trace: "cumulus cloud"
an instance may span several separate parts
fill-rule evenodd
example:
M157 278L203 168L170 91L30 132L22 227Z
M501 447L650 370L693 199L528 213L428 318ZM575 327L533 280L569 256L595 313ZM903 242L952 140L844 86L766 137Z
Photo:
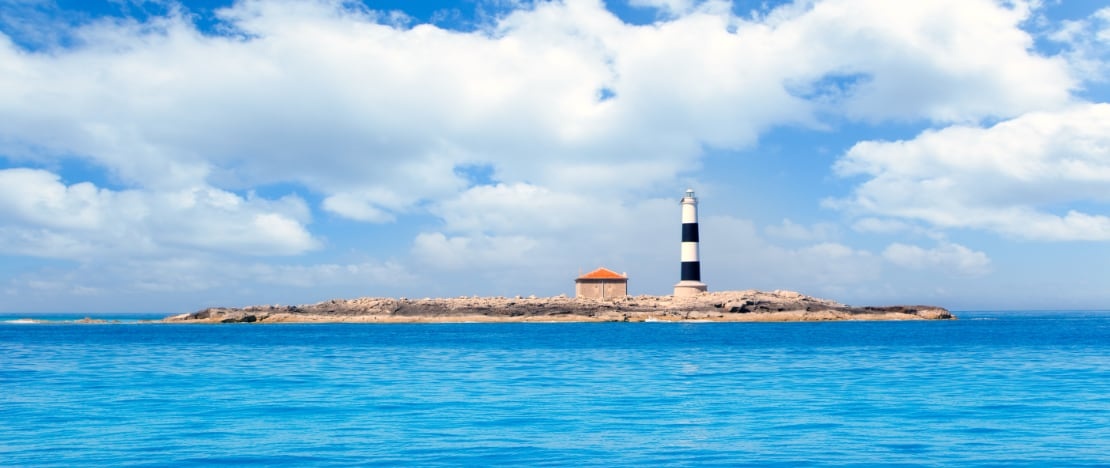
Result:
M442 202L431 208L432 212L444 221L444 228L451 231L472 232L550 232L605 222L605 208L613 209L617 201L598 196L598 192L574 193L556 192L544 187L523 183L475 186L456 197Z
M789 240L808 241L822 241L832 239L837 237L839 229L833 223L819 223L809 226L802 225L794 222L789 219L784 219L780 225L772 225L765 228L765 232L771 237Z
M1110 73L1110 7L1099 9L1088 17L1080 20L1065 21L1060 24L1058 28L1049 34L1048 38L1063 45L1066 49L1062 55L1066 58L1074 71L1075 75L1087 81L1098 82L1106 82Z
M1067 105L1077 84L1068 62L1034 52L1031 37L1019 27L1031 14L1026 2L947 0L908 3L877 0L798 1L747 19L735 16L724 2L636 0L670 12L652 25L625 24L598 0L540 2L508 12L473 31L458 31L410 21L343 0L242 0L218 12L216 32L199 30L187 12L176 10L144 20L102 19L71 28L66 42L28 51L0 33L0 155L12 166L45 167L75 158L105 170L124 189L108 190L89 183L64 184L53 174L31 169L7 169L6 176L29 187L0 189L0 235L8 253L72 258L131 253L234 252L268 255L304 253L322 245L308 230L313 209L368 223L389 223L414 213L436 217L411 240L410 253L418 263L447 271L478 263L509 270L522 282L604 262L619 269L668 272L674 259L657 246L671 241L674 201L654 198L699 168L706 149L736 150L753 146L768 129L785 126L824 128L831 122L899 120L943 125L1006 118ZM914 219L957 227L970 204L936 206L923 195L905 204L885 182L889 177L931 188L933 183L892 171L901 164L875 143L855 147L839 164L840 172L874 177L841 205L877 218ZM837 284L872 274L877 256L833 242L831 229L783 224L766 232L811 244L794 250L766 247L776 271L806 274ZM1078 211L1057 216L1026 202L1001 217L1041 216L1035 237L1055 238L1106 224L1101 216ZM303 191L322 201L311 208L296 194L272 200L249 195L249 189L273 184ZM489 181L470 181L462 168L489 167ZM658 275L643 284L666 288L670 275ZM992 192L1005 199L1016 192L1002 183ZM1003 220L970 226L1006 230Z
M764 289L789 289L844 298L847 295L855 296L883 273L881 258L866 250L827 240L810 240L799 246L786 246L760 235L760 231L752 221L728 216L711 216L701 222L702 258L703 278L715 290L759 288Z
M84 182L67 185L54 173L35 169L0 169L0 215L5 221L0 228L0 249L9 254L75 259L165 254L170 250L193 249L253 255L284 255L299 254L318 247L320 243L306 230L309 210L303 201L295 196L270 201L250 195L245 197L210 187L199 187L162 192L135 190L112 191Z
M1030 39L1018 26L1025 12L986 1L919 2L911 6L859 0L832 0L805 7L788 5L760 20L746 20L706 7L651 26L624 25L597 0L543 3L508 14L484 31L458 32L427 25L397 26L382 15L337 1L241 1L219 13L230 35L202 35L183 13L139 23L131 20L101 21L81 28L77 47L29 53L0 37L0 116L12 123L0 131L0 150L15 157L39 161L77 155L97 162L134 185L176 187L208 182L226 186L293 181L332 197L325 208L362 221L383 221L423 200L449 197L466 187L455 171L461 164L491 164L498 179L571 190L601 184L636 190L669 179L694 163L703 147L738 148L752 144L764 129L783 124L815 124L815 112L840 112L859 118L923 118L954 122L1015 113L1066 101L1070 80L1063 65L1030 52Z
M102 312L158 312L164 314L187 312L205 307L275 303L296 304L342 297L356 297L370 295L394 295L417 282L418 275L395 261L354 261L342 263L275 263L208 254L153 258L117 258L110 262L88 262L71 269L53 269L25 272L0 282L0 297L4 297L0 310L13 312L30 310Z
M988 0L915 2L907 3L860 0L839 0L818 2L799 2L776 10L767 17L766 25L774 28L772 36L797 64L785 78L799 94L828 105L826 111L868 120L929 118L937 122L971 122L988 117L1011 117L1035 109L1058 107L1070 100L1069 91L1077 85L1064 61L1032 53L1033 38L1018 26L1030 16L1030 6L1025 2L1011 2L1009 7Z
M839 175L867 177L849 198L828 201L829 205L860 214L922 221L940 228L966 228L985 229L1019 238L1039 240L1110 240L1110 217L1073 208L1062 210L1058 207L1080 204L1106 205L1110 198L1110 104L1078 104L1059 111L1030 113L989 127L957 126L922 133L912 140L888 142L869 141L856 144L835 165Z
M535 256L529 254L539 243L525 236L492 236L480 235L448 237L441 233L422 233L415 238L413 248L419 260L434 268L452 270L497 268L508 266L536 265L541 264Z
M394 212L386 207L391 207L398 211L404 207L405 203L399 200L398 196L392 192L379 189L367 191L357 192L343 192L329 196L324 199L321 207L325 210L347 218L360 221L380 223L395 220Z
M985 274L989 272L991 261L985 253L972 250L962 245L950 243L943 243L934 249L927 249L917 246L899 243L895 243L888 246L882 253L883 258L899 266L914 269L925 269L932 268L952 272L959 275L970 276L976 276Z

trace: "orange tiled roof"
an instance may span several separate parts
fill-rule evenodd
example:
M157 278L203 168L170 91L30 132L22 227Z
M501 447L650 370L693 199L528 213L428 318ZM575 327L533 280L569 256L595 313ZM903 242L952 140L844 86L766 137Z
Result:
M578 277L577 279L627 279L627 276L602 267Z

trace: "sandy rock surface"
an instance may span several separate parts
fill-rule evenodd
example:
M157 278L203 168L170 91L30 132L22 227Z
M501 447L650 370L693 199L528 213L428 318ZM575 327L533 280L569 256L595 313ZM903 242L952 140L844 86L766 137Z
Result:
M403 298L362 298L345 300L339 299L308 305L285 306L277 305L252 306L241 308L211 308L192 313L166 317L163 322L220 323L303 323L322 322L368 323L477 322L551 322L556 321L583 322L626 321L745 321L911 320L956 318L948 311L940 307L918 306L854 307L789 291L747 291L710 292L689 297L657 296L630 296L608 300L573 298L564 296L537 298L474 297L409 299Z

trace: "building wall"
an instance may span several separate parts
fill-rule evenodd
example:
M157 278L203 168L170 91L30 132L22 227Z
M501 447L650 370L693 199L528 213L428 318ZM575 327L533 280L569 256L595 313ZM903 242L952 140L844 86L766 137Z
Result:
M620 297L627 296L627 281L613 281L605 284L605 297L609 298L614 297Z
M600 283L594 282L588 282L581 280L577 280L575 288L575 296L582 298L599 298L601 294L600 287Z
M622 297L627 295L627 280L577 280L576 283L575 293L576 297L603 299L618 297Z

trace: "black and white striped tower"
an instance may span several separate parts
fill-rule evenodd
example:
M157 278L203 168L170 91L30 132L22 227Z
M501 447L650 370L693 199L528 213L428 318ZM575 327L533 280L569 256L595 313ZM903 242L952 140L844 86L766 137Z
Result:
M700 271L698 224L697 215L697 201L693 189L688 189L681 201L682 213L681 271L680 282L675 285L674 296L689 296L698 294L707 290L707 285L701 282Z

